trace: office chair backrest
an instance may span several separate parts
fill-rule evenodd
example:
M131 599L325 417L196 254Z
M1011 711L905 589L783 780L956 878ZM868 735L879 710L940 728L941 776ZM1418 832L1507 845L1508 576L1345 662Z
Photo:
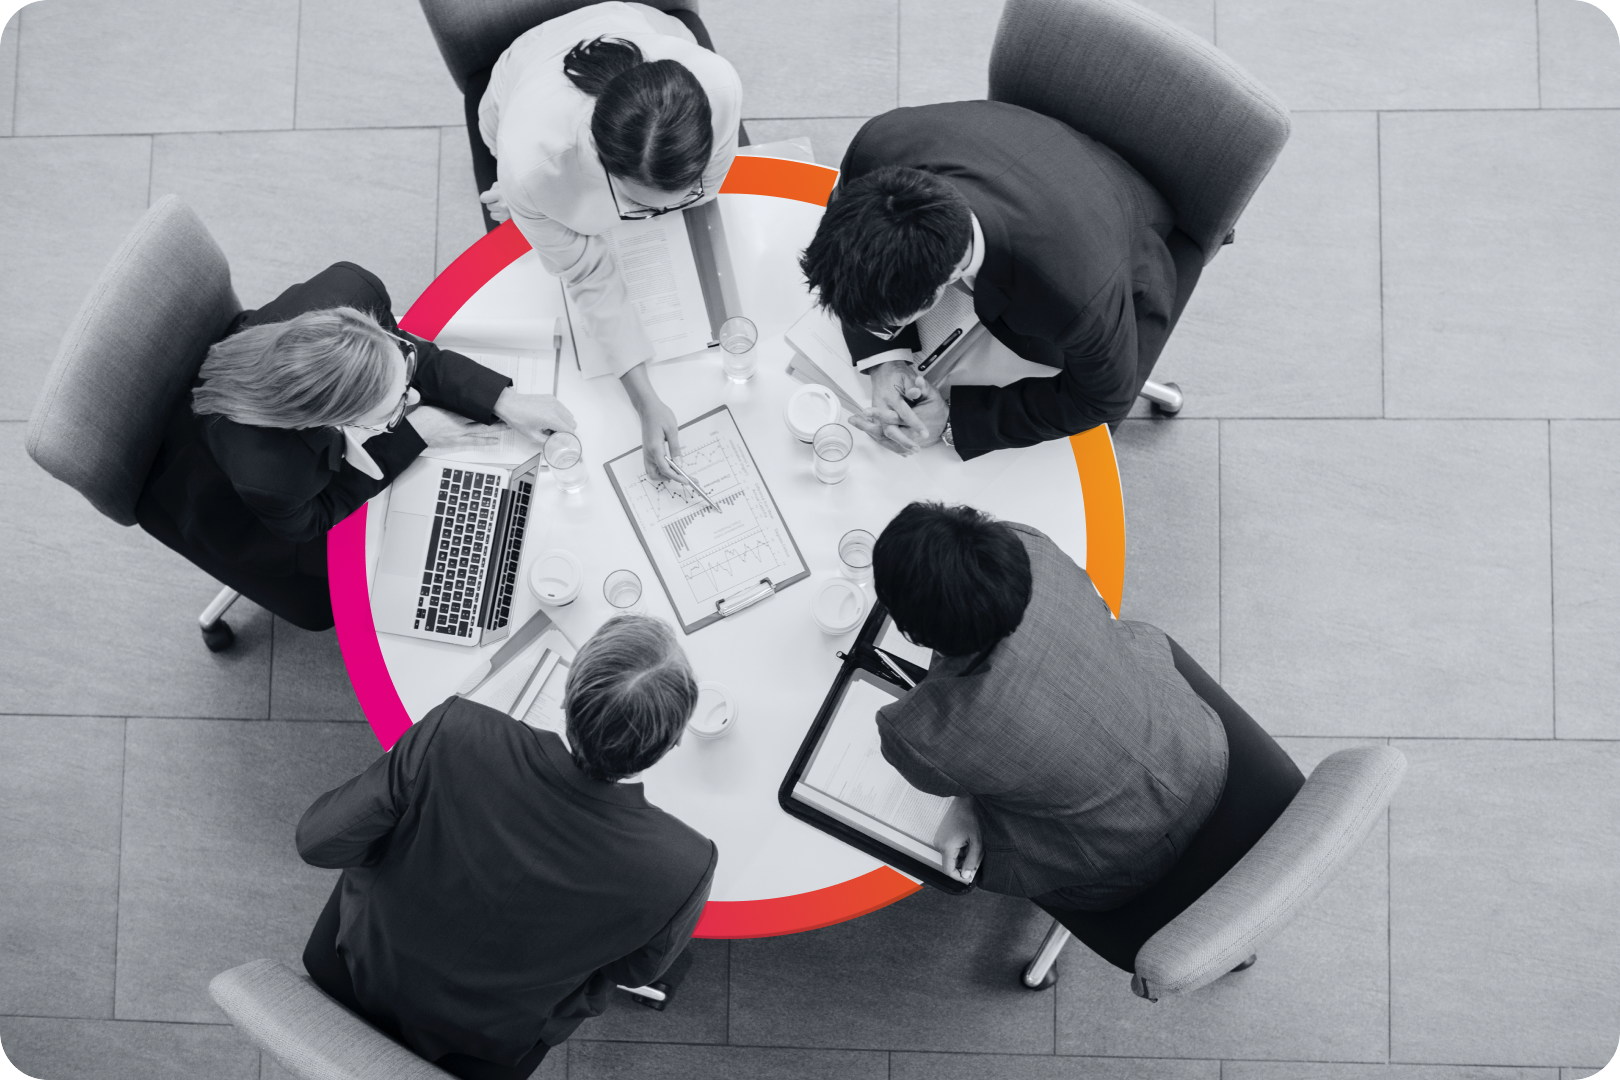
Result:
M299 1080L452 1080L451 1076L387 1037L321 991L307 976L297 973L280 961L259 959L218 974L209 985L210 995L232 1022L253 1044L268 1052Z
M1282 814L1247 854L1201 897L1150 938L1137 953L1132 988L1140 996L1155 1000L1162 996L1189 993L1228 973L1287 925L1342 869L1388 806L1406 770L1405 756L1389 745L1345 749L1324 758Z
M61 344L29 422L26 445L30 455L51 474L81 492L102 513L123 525L136 524L135 505L158 449L168 415L197 372L210 345L220 337L241 307L233 290L226 258L198 217L172 194L153 204L119 248L81 306Z
M599 0L420 0L423 11L449 71L458 88L465 92L469 76L491 65L518 36L540 23L593 3ZM661 10L698 10L697 0L638 0Z
M1216 253L1286 142L1291 124L1285 107L1235 62L1186 29L1127 0L1006 0L992 51L989 75L989 99L1018 105L1060 120L1116 151L1150 182L1176 210L1177 226L1203 250L1206 264Z

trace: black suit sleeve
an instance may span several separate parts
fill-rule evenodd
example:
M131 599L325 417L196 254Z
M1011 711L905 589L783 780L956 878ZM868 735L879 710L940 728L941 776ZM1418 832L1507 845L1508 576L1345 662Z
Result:
M1134 303L1128 280L1121 278L1110 285L1110 295L1098 297L1055 336L1055 344L1062 350L1064 363L1057 376L1028 378L1005 386L956 386L951 393L950 418L956 450L965 460L999 448L1027 446L1072 435L1125 417L1134 401L1139 344Z
M701 879L681 907L649 942L636 951L606 966L601 972L618 985L637 987L651 984L673 963L692 936L709 896L718 859L718 848L711 841L709 862Z

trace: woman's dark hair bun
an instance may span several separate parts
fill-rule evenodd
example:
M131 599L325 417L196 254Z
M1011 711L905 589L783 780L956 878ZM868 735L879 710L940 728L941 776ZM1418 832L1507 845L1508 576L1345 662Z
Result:
M712 109L706 92L692 71L672 59L645 62L639 48L630 41L600 37L574 46L564 58L564 71L577 88L596 99L591 124L592 136L604 165L611 174L661 190L675 192L692 188L706 172L713 149Z
M577 44L566 55L563 62L564 71L572 83L586 94L593 97L599 96L613 79L643 62L643 55L637 45L625 39L600 37Z

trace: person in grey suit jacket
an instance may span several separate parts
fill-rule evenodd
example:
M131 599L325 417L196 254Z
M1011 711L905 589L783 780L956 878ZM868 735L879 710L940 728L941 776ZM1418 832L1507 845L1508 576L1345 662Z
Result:
M462 1080L522 1080L585 1019L603 1012L611 987L651 985L675 963L704 909L718 859L714 843L646 800L641 783L628 782L677 745L697 698L697 686L673 631L658 620L632 614L611 620L577 653L565 687L568 742L495 710L454 696L413 726L371 768L314 801L296 828L299 853L310 865L344 869L303 953L306 970L327 994Z
M877 713L883 754L911 784L934 795L959 797L938 836L953 874L991 891L1033 899L1048 910L1103 911L1118 907L1163 878L1220 801L1227 770L1227 741L1221 721L1175 669L1167 635L1149 624L1115 620L1083 570L1043 533L1024 525L998 522L971 508L913 502L888 524L874 547L875 593L906 637L935 651L927 675L908 695Z
M1203 267L1200 248L1175 228L1173 210L1152 186L1112 150L1055 119L1012 104L980 100L896 109L867 121L851 142L826 211L800 265L823 306L840 319L855 365L872 378L873 406L855 424L899 453L944 439L964 460L1003 447L1028 446L1124 418L1154 365ZM909 368L920 341L914 322L940 302L947 289L962 289L988 332L1021 358L1053 369L1051 374L997 386L955 386L943 397Z

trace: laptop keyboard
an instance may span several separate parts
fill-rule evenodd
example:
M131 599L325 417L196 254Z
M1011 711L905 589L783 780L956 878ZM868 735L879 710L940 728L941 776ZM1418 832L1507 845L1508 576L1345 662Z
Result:
M431 537L414 622L414 628L472 640L480 629L497 629L508 621L532 486L521 481L514 492L503 489L498 475L445 466L442 471ZM489 560L493 557L502 560L494 579L495 596L486 603L485 592L491 578ZM505 533L506 543L497 543L499 533Z

